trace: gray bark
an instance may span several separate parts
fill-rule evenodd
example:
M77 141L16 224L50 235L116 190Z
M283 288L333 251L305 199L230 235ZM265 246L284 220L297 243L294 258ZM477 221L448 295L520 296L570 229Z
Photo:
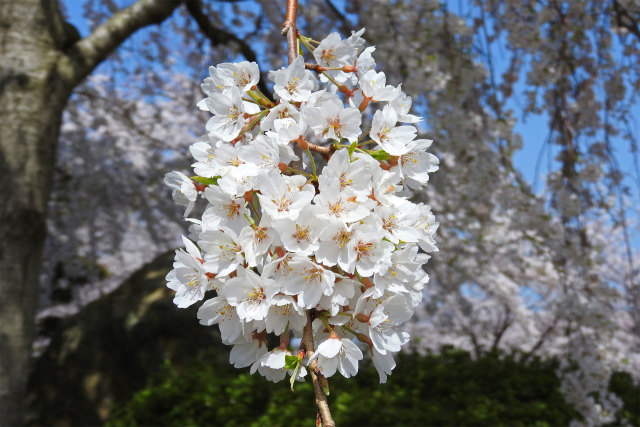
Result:
M72 89L133 32L144 26L160 22L170 16L181 0L142 0L115 15L84 40L76 40L77 33L64 22L59 12L57 0L0 0L0 365L0 425L7 426L22 424L28 370L35 325L34 318L37 302L41 256L46 230L46 215L62 113Z
M69 85L61 81L56 63L60 53L58 49L58 26L62 21L59 15L48 16L39 1L18 1L2 1L0 8L0 109L0 223L0 425L17 425L22 423L23 400L28 374L31 343L34 335L34 316L37 302L40 259L46 230L45 219L62 111L70 92Z

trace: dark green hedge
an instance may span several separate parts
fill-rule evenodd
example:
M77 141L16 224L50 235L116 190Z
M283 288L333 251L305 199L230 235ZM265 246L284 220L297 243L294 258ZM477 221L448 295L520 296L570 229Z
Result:
M525 363L508 356L489 354L473 361L467 353L446 348L441 355L414 356L402 355L387 384L380 385L374 368L367 363L361 364L361 371L356 378L346 380L338 375L331 378L330 406L338 426L427 426L431 425L528 426L566 425L578 415L564 400L559 390L559 382L555 375L556 362L533 359ZM180 369L168 363L147 388L141 391L112 417L109 426L206 426L213 425L242 426L282 426L315 425L316 412L310 383L297 384L295 392L290 392L287 381L273 385L258 375L252 376L246 372L197 360ZM634 385L628 375L618 374L612 380L612 388L626 399L625 415L633 421L640 421L640 415L634 401L640 394L640 388Z

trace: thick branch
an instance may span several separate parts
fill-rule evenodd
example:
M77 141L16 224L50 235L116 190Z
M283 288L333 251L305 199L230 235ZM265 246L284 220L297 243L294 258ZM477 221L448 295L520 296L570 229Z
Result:
M309 363L309 370L312 381L315 394L315 399L322 421L322 427L335 427L335 423L332 418L325 393L322 389L318 375L316 373L318 370L317 363L317 359L315 359ZM302 343L305 348L307 358L310 359L314 352L314 347L312 325L312 319L309 311L307 309L307 322L303 331Z
M204 10L202 0L186 0L186 8L194 19L202 33L210 40L211 44L215 46L225 44L231 42L236 44L240 52L248 61L258 63L257 56L249 44L232 33L214 26ZM270 93L269 92L265 82L265 73L261 73L261 78L258 84L260 91L264 94Z
M95 29L93 33L78 42L70 49L69 56L72 68L68 77L71 84L75 86L83 79L124 41L139 29L149 25L160 23L170 16L183 0L139 0L131 6L116 13L105 22Z
M62 42L65 37L65 23L60 12L60 6L58 0L53 0L55 1L42 2L42 8L48 18L45 23L51 35L52 40L56 43L58 48L62 48Z

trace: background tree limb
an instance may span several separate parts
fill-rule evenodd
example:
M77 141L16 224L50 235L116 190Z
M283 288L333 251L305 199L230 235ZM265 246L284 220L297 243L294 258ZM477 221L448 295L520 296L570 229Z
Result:
M140 0L131 6L118 12L94 30L92 34L79 41L70 49L69 56L71 63L71 71L68 75L69 81L74 86L78 84L99 64L125 40L138 30L146 26L160 23L170 16L177 7L181 4L183 0Z

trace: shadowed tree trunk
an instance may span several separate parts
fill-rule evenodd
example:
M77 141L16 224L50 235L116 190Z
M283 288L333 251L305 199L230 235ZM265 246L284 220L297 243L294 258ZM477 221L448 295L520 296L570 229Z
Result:
M50 16L39 1L15 1L7 0L2 2L0 13L0 115L2 122L0 126L0 275L0 412L3 425L20 424L22 415L22 397L25 391L30 349L34 331L34 317L37 301L40 260L46 230L45 223L47 203L50 192L52 170L55 163L55 152L62 112L71 90L70 84L62 80L57 63L63 41L57 37L55 26L63 23L59 15Z
M62 113L72 89L130 35L141 27L163 21L180 4L180 0L141 0L130 7L117 13L86 38L81 39L73 26L64 22L56 0L0 0L0 199L0 422L3 426L22 424L23 406L31 347L34 334L34 316L37 304L41 255L46 231L45 221Z

